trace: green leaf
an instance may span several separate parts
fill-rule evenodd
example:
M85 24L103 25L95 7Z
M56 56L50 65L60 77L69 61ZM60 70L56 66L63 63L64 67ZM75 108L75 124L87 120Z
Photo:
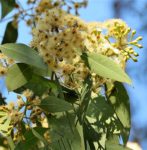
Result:
M125 127L126 127L130 128L131 124L130 115L130 106L129 97L125 88L126 87L122 86L124 85L118 82L115 82L115 86L114 89L111 94L109 98L110 101L119 119L123 125Z
M28 64L29 65L42 69L46 70L47 69L47 65L43 62L43 60L36 51L26 45L22 44L17 44L10 43L6 44L0 45L0 50L7 56L17 61Z
M81 142L81 138L79 132L75 129L73 136L73 139L71 143L72 150L84 150L84 149Z
M42 96L43 93L50 89L52 91L57 93L57 85L53 82L40 76L34 74L34 68L37 69L34 67L30 66L26 64L20 63L19 63L11 66L8 70L8 72L6 78L6 84L9 91L14 91L20 93L26 89L26 88L31 90L39 96ZM40 71L40 69L37 70Z
M125 144L128 141L130 129L131 123L130 110L130 106L129 97L125 88L126 87L122 86L124 85L118 82L115 82L113 91L112 92L110 96L109 95L109 100L118 117L124 128L121 133L122 135L122 137Z
M77 113L78 119L81 125L82 123L83 125L83 122L86 116L86 112L91 99L91 97L92 87L91 89L92 83L91 78L92 77L88 76L84 83L84 85L81 92L80 103L81 103Z
M22 141L17 144L15 148L15 150L29 150L33 148L34 148L38 141L38 138L33 134L32 130L28 130L30 131L26 131L24 135L25 141ZM41 135L42 135L49 129L40 127L36 127L34 128L37 133Z
M120 133L122 129L123 131L124 129L121 123L118 118L117 118L114 110L110 103L106 99L106 97L99 95L99 96L91 100L91 102L88 108L87 114L89 122L93 119L94 120L93 125L95 125L95 128L93 129L97 129L98 133L96 137L100 136L101 142L100 141L101 146L104 146L104 134L107 134L107 138L108 137L115 133ZM85 133L90 133L88 137L90 138L90 137L94 138L96 134L97 133L92 132L92 128L91 127L91 132L86 131L88 132ZM87 127L88 130L90 130L89 124ZM104 132L99 132L102 131ZM101 133L101 137L100 135Z
M93 142L95 142L100 141L101 137L101 133L99 133L93 128L91 124L88 120L89 119L85 119L85 122L83 126L84 128L84 136L86 139L87 140Z
M84 149L86 148L85 143L84 135L83 131L83 127L84 126L80 125L79 121L76 126L76 128L80 136L81 142L81 150L86 150L88 149Z
M36 130L32 128L32 132L34 135L36 137L46 145L48 145L48 144L44 137L42 136L44 135L40 135Z
M9 147L10 145L11 150L14 150L15 148L15 146L13 140L11 136L8 136L7 139Z
M97 117L101 115L102 118L106 121L108 118L113 116L114 112L112 108L107 102L105 98L106 97L104 97L100 95L99 96L93 99L90 104L87 112L87 115L91 117Z
M67 115L58 117L56 118L52 116L53 117L48 118L49 123L51 127L50 129L51 143L52 141L51 145L50 145L53 150L57 150L62 149L60 150L65 150L65 146L67 150L85 150L82 148L81 139L81 138L78 131L74 126L75 116L72 114L67 113Z
M119 137L116 135L114 135L114 136L107 140L106 143L106 150L129 150L129 149L119 144Z
M2 14L1 18L4 18L11 10L12 12L12 10L14 7L16 3L15 4L15 0L0 0L2 7Z
M9 68L8 71L6 78L6 85L9 91L12 91L17 89L24 85L30 80L31 76L31 67L25 64L15 64Z
M65 148L68 150L85 150L83 149L82 149L81 144L81 140L79 134L77 130L75 130L73 134L72 133L70 137L66 137L66 135L62 137L60 135L60 139L56 142L53 142L51 145L51 146L53 149L54 150L60 150L58 149L63 150L65 150Z
M109 78L117 81L129 83L129 84L131 83L131 79L128 76L121 68L121 67L112 60L109 58L103 55L95 53L83 53L81 57L82 57L82 58L90 69L94 72L100 76L107 78Z
M64 99L69 102L71 103L75 103L78 99L78 95L75 90L67 88L68 87L62 86L62 90L64 95Z
M12 23L13 22L9 22L6 27L5 34L4 32L4 37L2 41L2 44L9 43L15 43L17 39L18 35L18 29L13 26Z
M71 110L72 109L73 109L72 105L64 100L62 99L60 99L54 96L48 96L48 97L42 100L40 105L38 106L40 107L44 110L49 112L52 113L67 111Z
M36 74L40 76L51 77L51 74L52 72L49 68L45 69L34 67L32 67L32 71L35 75Z
M50 91L50 95L51 93L55 94L58 93L58 88L54 81L50 81L50 80L39 76L34 74L33 73L30 79L23 87L19 88L16 90L14 91L17 93L22 93L25 89L29 89L33 91L34 94L35 92L35 95L40 96L41 96L45 93L49 91Z

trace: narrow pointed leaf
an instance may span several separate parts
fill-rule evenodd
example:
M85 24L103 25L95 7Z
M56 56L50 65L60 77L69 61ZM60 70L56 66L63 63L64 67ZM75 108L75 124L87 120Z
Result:
M130 106L129 97L125 88L126 87L122 86L124 85L118 82L115 82L113 91L112 92L110 96L109 95L109 100L113 108L116 113L116 114L124 128L124 130L123 128L121 135L122 133L123 142L126 143L127 143L129 136L130 129L131 125L131 121Z
M15 43L17 39L18 35L18 29L13 26L12 23L13 22L9 22L6 27L5 34L4 32L4 37L2 41L2 44L9 43Z
M124 127L130 127L131 123L130 116L130 106L129 97L126 90L122 84L118 82L116 82L115 85L115 87L112 93L109 98L110 101L117 115Z
M32 66L43 69L47 69L47 65L43 62L43 60L36 51L29 47L29 46L22 44L17 44L10 43L6 44L0 45L0 50L7 56L15 60L20 62L25 63Z
M44 135L39 134L36 130L32 128L32 132L34 136L44 143L45 145L49 145L48 144L44 137L42 136Z
M109 58L103 55L95 53L83 53L81 57L82 57L82 58L90 69L94 72L100 76L107 78L109 78L117 81L129 83L129 84L131 83L131 79L128 76L121 68L121 67L112 60Z

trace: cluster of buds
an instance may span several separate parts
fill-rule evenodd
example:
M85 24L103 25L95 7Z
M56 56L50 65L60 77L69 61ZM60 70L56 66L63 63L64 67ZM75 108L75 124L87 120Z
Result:
M132 47L128 47L123 50L121 50L121 52L124 56L126 59L127 60L131 58L134 62L138 62L137 61L136 57L140 55L134 51Z
M123 40L125 36L126 38L128 34L131 30L127 25L126 23L119 19L111 19L113 20L109 20L104 23L104 25L108 31L107 35L106 35L108 38L111 37L115 38L116 40L120 40L118 39Z
M120 51L123 56L125 60L126 61L130 59L131 59L135 62L137 62L137 58L136 57L140 55L134 51L134 47L141 48L142 48L142 45L138 43L138 42L142 40L142 37L140 36L133 40L134 36L136 33L136 31L134 30L130 31L132 30L127 26L128 25L121 20L119 19L112 19L114 20L109 20L104 23L104 25L108 32L107 33L106 38L111 41L113 38L114 42L114 43L111 44Z

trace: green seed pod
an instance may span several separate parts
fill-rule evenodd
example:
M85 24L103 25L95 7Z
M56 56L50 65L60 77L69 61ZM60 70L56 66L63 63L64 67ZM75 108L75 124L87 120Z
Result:
M133 54L134 52L134 50L132 48L129 52L129 54Z
M132 33L132 35L135 35L136 34L136 30L133 30Z
M142 36L140 36L135 40L139 41L143 39Z
M126 57L127 60L131 58L130 57L128 54Z
M137 46L138 48L142 48L144 47L140 44L136 44L135 46Z
M126 52L123 53L125 54L123 55L128 56L128 53Z
M135 62L137 62L139 61L135 58L133 58L131 59Z
M140 55L138 53L134 53L134 57L135 55L136 57Z

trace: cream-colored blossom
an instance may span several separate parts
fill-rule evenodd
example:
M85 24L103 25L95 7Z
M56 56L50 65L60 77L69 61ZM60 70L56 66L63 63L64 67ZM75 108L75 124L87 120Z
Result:
M24 90L26 91L23 91L22 95L26 97L27 98L31 98L33 95L33 91L32 91L28 89Z
M31 43L31 46L38 49L39 53L43 58L45 62L48 66L51 69L62 78L61 80L65 86L72 88L80 88L83 82L86 78L89 73L91 73L87 66L84 63L79 54L83 52L94 52L100 54L106 55L112 59L124 69L125 69L125 64L127 59L132 57L132 55L136 56L135 52L132 53L131 49L128 47L133 43L130 43L129 38L130 29L125 22L119 19L115 19L109 20L103 23L95 22L87 23L78 17L71 14L69 14L62 10L58 8L54 8L45 12L40 18L37 22L37 26L33 30L33 39ZM95 80L96 77L92 77L92 80L95 81L94 85L94 89L99 88L99 86L106 82L106 79L102 78L102 80ZM115 39L113 43L111 38ZM132 41L135 43L137 41ZM106 32L103 31L106 30ZM135 60L135 58L132 59Z

